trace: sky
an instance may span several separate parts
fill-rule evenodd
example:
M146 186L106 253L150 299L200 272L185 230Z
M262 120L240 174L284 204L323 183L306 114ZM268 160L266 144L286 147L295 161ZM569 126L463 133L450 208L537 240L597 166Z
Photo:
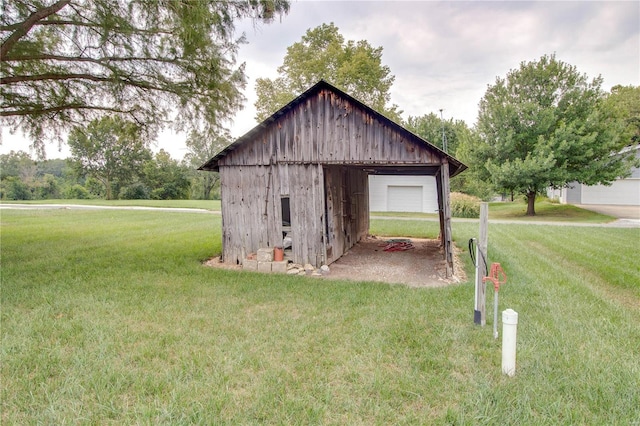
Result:
M391 90L391 102L404 111L403 118L441 112L445 120L463 120L471 127L476 121L478 104L489 86L524 62L535 61L545 54L555 54L557 59L572 65L591 79L600 75L603 79L602 88L607 91L616 84L640 86L640 2L553 1L533 2L524 1L476 2L450 1L293 1L288 14L269 24L256 25L249 20L239 21L236 28L239 34L244 32L248 43L240 46L237 63L245 63L248 83L244 93L246 100L244 109L237 113L230 128L233 137L240 137L255 126L255 82L257 78L276 78L288 46L300 41L306 30L332 21L346 40L367 40L372 47L383 47L382 60L396 78ZM173 158L182 159L186 151L184 144L185 135L167 131L160 136L156 149L162 148L170 152ZM17 135L9 135L3 129L3 142L0 153L18 149L26 150L28 143ZM57 144L47 145L47 158L67 157L69 150L58 151Z

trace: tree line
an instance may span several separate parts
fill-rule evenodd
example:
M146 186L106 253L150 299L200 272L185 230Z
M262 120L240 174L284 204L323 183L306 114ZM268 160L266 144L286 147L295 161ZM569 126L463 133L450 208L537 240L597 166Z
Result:
M243 64L236 64L236 54L245 37L235 34L235 22L249 18L257 25L286 15L291 4L284 0L141 2L130 0L70 0L26 1L7 2L0 17L2 43L0 52L2 100L0 117L5 125L28 134L39 158L44 158L44 139L65 135L73 156L59 175L39 170L47 161L36 162L35 170L2 173L2 198L21 196L44 197L57 193L66 196L85 194L107 198L132 197L163 198L209 198L214 194L218 175L210 173L196 174L195 169L231 141L226 126L243 102L242 90L247 82ZM258 121L264 119L322 78L442 149L444 138L448 151L469 166L469 170L453 179L451 188L486 199L497 193L523 196L528 202L527 214L535 215L535 197L550 188L561 188L576 182L589 185L609 184L640 165L633 148L640 142L640 87L615 86L609 93L602 89L602 77L590 78L552 54L522 63L489 86L479 105L477 122L471 127L461 120L444 120L433 113L404 119L398 106L390 103L390 93L395 77L382 60L383 48L371 46L366 40L346 40L332 22L307 30L300 40L289 47L275 79L256 79ZM187 133L188 154L180 163L165 152L152 154L148 147L159 130L170 123ZM13 153L2 157L2 165L23 162L25 153Z
M205 194L203 176L184 160L180 161L172 158L169 153L163 150L155 153L148 149L143 149L134 157L130 157L125 164L107 164L103 170L89 171L79 162L73 158L36 160L24 151L12 151L7 154L0 155L0 199L5 200L89 199L155 199L159 200L178 199L214 199L219 197L217 179Z

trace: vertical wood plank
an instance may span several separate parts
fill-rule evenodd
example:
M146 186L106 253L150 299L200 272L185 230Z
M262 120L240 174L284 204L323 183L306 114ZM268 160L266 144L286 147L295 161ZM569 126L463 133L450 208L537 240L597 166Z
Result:
M441 181L443 204L444 234L444 242L445 258L447 266L447 275L448 277L453 275L453 246L451 226L451 215L449 199L450 186L449 181L449 164L445 157L441 169Z
M480 320L480 325L486 325L486 283L481 280L487 270L487 265L486 261L487 257L488 237L488 203L482 202L480 205L479 236L477 244L478 244L479 255L477 260L478 264L478 273L476 279L476 304L478 312L474 314L474 321L479 314Z
M442 168L440 167L436 175L436 192L438 204L439 225L440 231L440 246L444 248L445 246L444 216L444 204L442 178Z

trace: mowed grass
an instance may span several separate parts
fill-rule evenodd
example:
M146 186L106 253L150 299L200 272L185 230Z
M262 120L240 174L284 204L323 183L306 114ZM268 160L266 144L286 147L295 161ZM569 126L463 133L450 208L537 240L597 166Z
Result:
M489 215L490 219L503 219L529 221L533 220L538 221L571 222L606 223L614 220L616 218L584 209L568 204L562 204L545 200L538 200L535 204L535 209L536 215L533 217L526 216L527 206L526 202L522 201L506 202L494 202L489 204Z
M527 204L521 201L509 202L494 202L489 205L491 219L498 219L517 220L525 222L530 221L548 221L569 222L606 223L615 220L615 218L571 205L555 203L544 200L536 201L536 216L532 217L526 216ZM115 200L93 199L82 200L76 199L59 199L55 200L1 201L5 204L30 204L34 205L45 204L92 205L114 207L144 207L204 209L214 211L221 211L221 200ZM400 217L405 218L438 219L437 213L393 212L371 212L371 217Z
M640 310L639 229L588 228L529 225L489 225L489 262L501 262L510 279L500 292L500 310L510 307L519 312L517 371L512 379L500 373L500 340L493 340L490 311L486 328L473 325L473 286L469 283L436 289L411 289L396 285L315 279L209 269L200 262L221 250L220 216L146 211L2 210L2 289L1 400L2 424L537 424L637 424L640 420ZM373 220L372 233L434 237L439 230L436 222ZM455 223L454 236L461 247L477 232L477 223ZM493 306L490 291L486 306Z

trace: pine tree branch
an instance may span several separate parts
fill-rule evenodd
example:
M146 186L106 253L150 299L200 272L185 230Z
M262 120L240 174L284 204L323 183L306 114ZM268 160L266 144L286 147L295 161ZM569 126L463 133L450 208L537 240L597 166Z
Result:
M93 58L81 56L69 56L46 54L35 54L31 55L9 56L1 58L0 62L18 62L23 61L50 60L64 62L87 62L105 66L109 62L156 62L174 64L180 59L176 58L164 58L142 57L118 57L114 56L97 58Z
M2 44L0 48L0 57L4 57L20 39L28 33L35 24L43 19L56 13L71 2L71 0L61 0L52 5L34 12L14 30L14 31Z
M154 85L147 82L131 80L131 79L112 77L102 77L91 74L83 73L70 73L66 74L46 73L45 74L33 75L20 75L0 78L0 85L28 82L47 81L80 80L86 80L96 82L105 82L120 83L126 85L150 90L154 90L173 93L174 91L168 86L163 87Z
M59 105L59 106L44 108L38 108L19 110L0 111L0 116L5 117L16 116L39 115L50 113L60 112L66 110L96 110L119 113L132 113L136 111L134 109L124 110L122 109L105 107L90 105L86 105L78 103L72 103L74 104Z

